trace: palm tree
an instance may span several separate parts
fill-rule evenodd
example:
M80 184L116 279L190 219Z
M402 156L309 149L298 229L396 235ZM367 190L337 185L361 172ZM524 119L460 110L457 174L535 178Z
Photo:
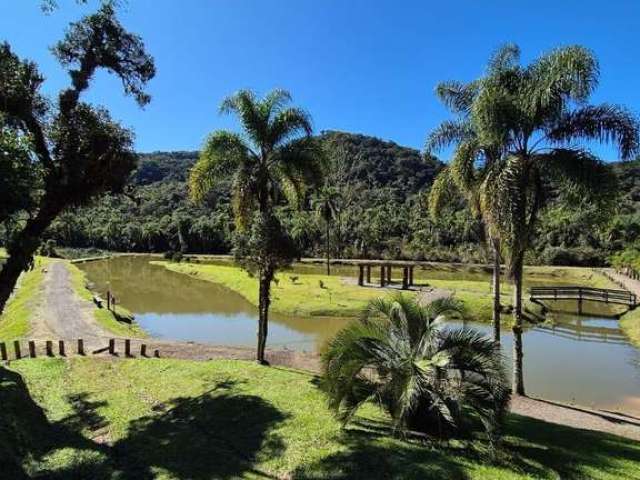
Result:
M492 314L493 334L494 343L500 344L501 303L500 298L501 249L500 233L490 213L483 207L487 202L482 200L486 192L484 177L500 157L500 147L480 144L478 137L469 118L472 103L477 93L477 81L466 85L456 82L442 82L435 90L443 104L459 117L457 120L444 122L429 134L425 149L429 152L456 144L451 162L439 172L429 192L429 209L433 217L439 216L445 204L450 203L456 191L462 193L474 217L482 222L483 228L482 244L490 243L493 259L492 276L493 308Z
M463 315L463 309L460 302L450 298L439 299L422 306L414 298L399 294L391 298L374 300L364 309L360 320L352 323L344 329L331 341L323 358L323 386L328 395L331 408L345 424L349 421L361 405L370 400L377 401L390 414L395 429L402 432L414 431L436 435L441 437L467 432L471 412L478 416L492 441L497 438L509 400L508 384L498 348L491 340L472 330L442 328L441 323L447 315Z
M287 236L274 213L274 206L284 199L294 206L299 206L308 186L322 180L322 153L312 135L311 119L305 111L288 105L291 100L289 93L282 90L274 90L261 99L249 90L242 90L224 100L220 106L221 113L231 113L237 116L243 130L242 134L221 130L212 133L207 140L197 162L190 173L189 185L192 198L201 202L216 183L232 173L232 191L234 216L239 234L251 237L247 247L250 258L245 265L250 271L257 271L259 282L259 317L257 361L266 365L265 356L271 284L277 269L294 258L296 253L285 247Z
M330 275L330 259L331 255L330 244L330 230L333 223L337 218L339 214L341 200L339 192L333 187L329 186L324 186L318 193L315 203L316 214L322 219L325 225L325 241L326 261L327 275Z
M516 45L507 45L494 54L486 76L473 83L474 96L469 109L469 119L481 148L491 147L500 152L499 160L492 163L484 176L482 206L498 229L507 254L509 274L514 285L514 354L513 391L524 396L522 364L522 287L524 256L532 241L539 214L548 197L549 189L545 186L551 181L578 189L595 202L605 204L613 199L614 179L609 168L586 149L579 146L579 142L617 143L621 159L628 159L639 150L639 127L635 118L623 107L607 104L593 106L586 103L598 83L599 71L598 63L592 52L580 46L559 48L543 55L526 67L519 64L520 51Z

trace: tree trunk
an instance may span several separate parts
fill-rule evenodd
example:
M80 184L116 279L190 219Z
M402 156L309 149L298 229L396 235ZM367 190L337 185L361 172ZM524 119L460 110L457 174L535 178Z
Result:
M493 253L494 260L493 267L493 277L492 281L493 293L493 315L492 319L493 323L493 335L494 341L498 346L500 343L500 330L501 328L500 323L501 319L500 278L501 261L500 248L500 241L496 239L492 239Z
M259 311L258 334L257 362L263 365L269 365L265 358L265 350L268 331L268 319L270 300L270 288L273 277L273 272L270 268L265 271L260 273L259 298Z
M523 351L522 332L523 334L522 301L523 261L522 255L515 264L513 273L514 293L513 318L514 322L513 327L513 382L512 389L515 394L520 395L525 395L523 375Z
M326 259L327 275L330 276L330 225L328 220L326 223Z
M0 315L4 310L6 304L14 289L20 274L28 268L41 242L41 237L43 233L57 214L57 211L50 209L42 209L37 216L29 220L24 228L18 235L8 246L8 251L9 257L0 271Z

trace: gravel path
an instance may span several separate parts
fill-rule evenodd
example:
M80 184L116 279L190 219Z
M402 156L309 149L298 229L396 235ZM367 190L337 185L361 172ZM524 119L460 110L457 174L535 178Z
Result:
M71 339L106 336L110 335L95 323L92 304L78 297L72 288L71 275L65 262L55 261L48 266L43 284L43 292L44 298L40 311L32 324L31 336L37 338L52 337L62 339Z
M640 280L635 280L630 278L625 275L619 274L613 268L608 268L603 270L604 274L621 287L635 294L640 298Z

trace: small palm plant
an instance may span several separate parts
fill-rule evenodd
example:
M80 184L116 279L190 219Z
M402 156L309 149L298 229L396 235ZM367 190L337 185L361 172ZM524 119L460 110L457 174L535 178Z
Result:
M510 393L499 350L492 340L473 330L441 328L446 315L462 316L463 308L460 302L451 298L438 299L424 306L413 298L399 294L389 299L375 299L364 309L361 318L345 328L332 340L323 356L323 386L329 397L329 406L345 424L352 418L360 406L369 401L376 401L389 413L395 430L402 433L412 431L444 438L468 433L472 427L474 417L479 419L492 442L498 438L510 397Z

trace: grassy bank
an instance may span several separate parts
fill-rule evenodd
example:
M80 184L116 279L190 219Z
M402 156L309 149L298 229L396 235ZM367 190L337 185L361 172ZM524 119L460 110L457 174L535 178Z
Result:
M43 257L36 257L33 269L23 273L18 280L18 284L14 293L7 304L3 313L0 317L0 338L5 341L25 336L29 333L30 327L30 319L36 310L38 305L41 300L42 290L42 284L44 277L43 269L47 266L50 260Z
M355 283L356 268L352 267L340 267L332 277L322 274L323 265L314 266L304 265L299 273L296 266L293 270L279 273L277 284L273 285L273 311L289 315L310 316L357 316L362 307L370 300L387 294L390 290L358 287ZM471 268L459 265L443 264L428 266L422 266L415 271L416 285L429 286L449 291L464 302L474 319L488 323L492 316L492 297L490 285L490 276L485 269L478 267ZM241 269L227 262L209 263L176 263L156 260L154 263L176 272L224 285L238 293L256 306L258 302L258 282ZM527 267L525 273L525 287L533 285L585 285L597 287L611 287L611 282L603 276L587 268L557 267ZM511 305L512 288L507 281L503 281L502 292L502 304L506 307ZM351 276L351 281L344 281L347 276ZM504 315L505 321L509 321L509 315ZM396 269L395 274L399 274L400 270ZM394 281L401 281L395 276Z
M97 323L103 328L117 336L128 337L146 337L147 333L135 322L133 314L128 310L122 306L118 305L110 310L106 308L99 308L94 305L93 313ZM85 273L72 263L67 262L67 267L71 275L73 289L82 299L93 303L93 294L87 286L87 281Z
M356 316L368 301L381 295L380 290L375 288L362 288L344 281L342 277L317 274L302 274L290 272L281 272L276 277L277 283L272 284L272 310L284 314L300 316ZM258 305L258 279L249 276L244 270L234 266L206 264L178 263L163 261L155 261L151 264L160 265L170 270L204 280L221 284L241 295L254 305Z
M326 402L312 375L280 368L264 368L248 362L234 361L196 362L169 360L133 360L115 361L40 359L15 362L10 370L0 369L0 432L0 463L9 479L43 475L50 479L82 478L103 479L127 478L192 479L272 478L427 479L612 479L634 478L640 470L640 443L613 436L563 427L518 416L509 417L504 445L496 461L489 461L485 445L478 441L440 445L414 443L391 437L385 417L373 406L368 406L349 428L342 429L326 409Z
M620 327L634 345L640 348L640 308L636 308L635 310L629 312L623 316L621 318L619 322Z

